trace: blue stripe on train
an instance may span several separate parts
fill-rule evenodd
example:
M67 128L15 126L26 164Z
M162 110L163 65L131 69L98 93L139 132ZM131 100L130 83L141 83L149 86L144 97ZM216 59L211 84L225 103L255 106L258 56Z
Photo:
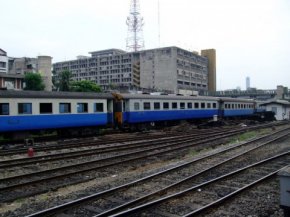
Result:
M41 115L5 116L0 117L0 132L11 131L28 130L45 129L60 128L71 127L94 126L103 126L107 124L109 119L111 119L109 114L105 113L96 114L70 114L48 115Z
M147 122L156 121L177 120L191 119L204 118L212 118L213 116L218 114L218 110L216 109L212 109L210 110L182 110L170 111L166 110L158 111L150 111L130 112L124 112L123 115L123 121L129 123Z
M224 115L225 117L230 116L241 116L250 115L254 113L254 110L252 109L228 109L224 110Z

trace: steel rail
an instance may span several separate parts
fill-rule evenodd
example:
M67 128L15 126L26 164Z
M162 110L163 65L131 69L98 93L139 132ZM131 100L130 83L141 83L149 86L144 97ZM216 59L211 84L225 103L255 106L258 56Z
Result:
M122 212L117 213L110 216L116 216L120 217L122 216L126 216L139 213L140 211L148 209L150 207L155 206L161 203L171 199L179 197L185 194L198 189L206 186L215 182L229 177L237 174L255 166L274 160L280 157L286 156L290 154L290 150L286 152L282 153L274 156L255 163L242 168L238 169L234 171L223 175L200 184L194 186L185 190L164 197L141 205ZM206 209L220 203L222 201L226 199L226 197L224 197L199 209L194 211L187 214L189 216L191 216L205 210ZM251 185L255 184L261 181L260 179L252 183L247 187L245 188L243 187L229 195L227 196L231 197L242 191L246 189ZM276 174L276 173L287 165L284 165L284 166L274 172L271 173L264 177L266 177L267 178Z
M114 152L118 151L138 148L142 147L155 145L162 144L167 141L182 141L186 138L194 138L197 140L204 139L204 136L194 137L194 135L188 135L184 136L179 136L173 137L159 138L154 140L150 138L146 138L151 141L144 141L145 139L134 143L117 145L104 147L99 147L87 150L79 150L63 153L58 153L46 155L36 156L32 158L20 158L2 161L0 161L0 169L11 167L21 166L30 164L47 162L51 161L67 159L94 155L107 153ZM210 133L206 136L211 135ZM224 133L219 133L219 135Z
M136 184L152 178L157 176L161 174L163 174L179 169L188 165L205 159L212 156L217 155L244 145L248 143L246 141L245 143L237 145L238 146L230 147L228 148L219 152L214 153L191 161L174 167L148 176L123 185L112 188L105 191L94 194L68 203L39 212L29 216L49 216L60 212L67 209L78 206L83 203L94 200L96 199L112 193L115 191L120 190L136 185ZM107 211L98 215L99 216L107 216L114 213L120 209L129 208L129 205L132 205L132 202L129 202L129 203L113 209L116 209L114 210ZM146 199L154 194L158 194L167 189L168 188L165 189L161 189L161 190L145 196L136 200L136 202L140 202L142 200ZM268 135L262 137L254 139L251 142L257 141L262 139L268 137ZM193 179L193 176L190 177L182 180L181 179L180 183L184 182L189 179ZM169 188L174 186L178 184L176 183L175 183L168 187ZM218 167L219 163L218 165L214 165L212 168ZM203 172L196 174L199 175L205 172L206 171L201 171ZM275 139L279 139L281 138L277 138ZM273 133L276 134L277 132ZM273 141L268 141L271 142Z

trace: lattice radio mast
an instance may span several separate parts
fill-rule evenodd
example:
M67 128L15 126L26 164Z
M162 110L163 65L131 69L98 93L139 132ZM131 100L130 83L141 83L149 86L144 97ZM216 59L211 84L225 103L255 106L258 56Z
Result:
M143 17L141 17L140 12L140 7L139 0L131 0L130 10L130 14L127 18L126 23L128 27L128 31L127 35L126 46L127 51L133 51L135 52L144 49L144 45L143 32L142 27L144 26Z

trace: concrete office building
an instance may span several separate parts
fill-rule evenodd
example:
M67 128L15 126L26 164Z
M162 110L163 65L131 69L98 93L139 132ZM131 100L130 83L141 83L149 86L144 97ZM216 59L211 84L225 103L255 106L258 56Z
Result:
M90 52L92 57L80 56L75 60L60 62L53 64L53 68L57 77L63 70L69 70L72 74L73 80L89 80L98 84L104 89L109 89L113 86L141 89L151 89L163 91L167 91L177 93L186 93L186 91L194 91L203 90L207 91L209 86L213 86L215 89L215 84L209 84L208 74L209 67L215 73L215 54L214 57L214 64L209 66L209 57L202 56L195 52L188 51L177 47L166 47L156 49L146 50L135 52L127 52L117 49L112 49L94 52ZM215 81L214 79L210 82Z
M168 47L164 48L140 51L140 86L144 88L151 88L156 89L173 91L175 93L190 93L190 91L208 90L208 58L199 55L198 53L189 51L176 47Z

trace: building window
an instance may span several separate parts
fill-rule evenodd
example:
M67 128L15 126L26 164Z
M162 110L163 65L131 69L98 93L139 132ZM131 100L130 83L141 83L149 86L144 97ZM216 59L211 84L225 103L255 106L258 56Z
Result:
M32 103L18 103L18 114L32 114Z
M182 102L180 104L180 109L185 109L185 104L186 103Z
M60 103L59 106L59 113L71 113L71 104L69 103Z
M140 104L137 102L135 102L134 105L134 110L138 111L139 109L140 111Z
M163 105L163 109L169 109L169 103L168 102L164 102Z
M188 109L192 109L192 103L190 101L188 104L187 102L187 107Z
M53 113L52 104L53 103L40 103L39 106L40 114L49 114Z
M154 102L154 110L160 110L160 103L158 102Z
M146 110L150 110L151 109L150 106L150 102L144 102L143 105L143 109Z
M0 103L0 115L9 115L9 103Z
M104 112L104 104L102 103L95 103L94 106L94 112Z
M172 105L172 109L177 109L177 102L173 102Z
M77 103L77 112L80 113L87 113L88 111L88 103Z

